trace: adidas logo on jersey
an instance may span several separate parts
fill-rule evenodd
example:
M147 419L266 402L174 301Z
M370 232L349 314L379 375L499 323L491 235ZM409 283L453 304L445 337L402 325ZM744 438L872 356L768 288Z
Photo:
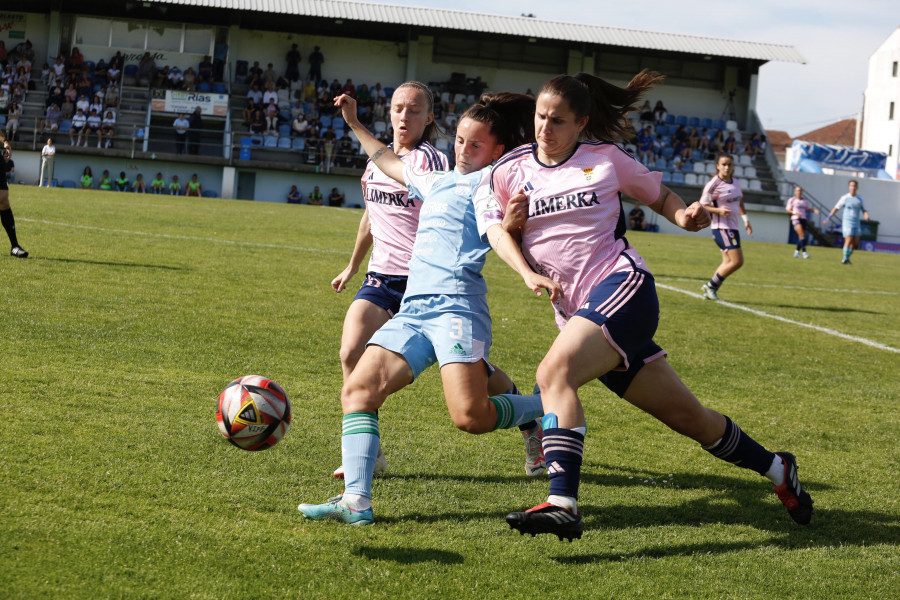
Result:
M460 343L456 344L450 348L449 352L452 354L459 355L466 355L466 351L463 348Z

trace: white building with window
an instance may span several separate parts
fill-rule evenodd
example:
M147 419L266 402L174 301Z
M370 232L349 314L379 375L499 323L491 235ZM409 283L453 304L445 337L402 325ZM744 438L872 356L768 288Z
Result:
M900 180L900 166L897 161L900 154L900 28L897 28L872 55L869 60L868 81L865 93L863 121L862 142L863 149L888 153L885 169L894 179Z

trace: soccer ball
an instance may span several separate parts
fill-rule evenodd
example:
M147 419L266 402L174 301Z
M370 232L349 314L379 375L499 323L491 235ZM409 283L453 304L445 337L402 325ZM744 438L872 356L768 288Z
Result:
M216 419L220 431L224 437L237 447L251 451L264 450L273 446L286 434L289 428L292 414L290 402L284 390L275 381L256 375L248 375L232 381L221 393L219 397Z

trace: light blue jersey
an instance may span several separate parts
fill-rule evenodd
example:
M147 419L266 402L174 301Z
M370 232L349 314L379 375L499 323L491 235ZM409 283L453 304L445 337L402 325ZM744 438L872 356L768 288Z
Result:
M472 196L488 175L489 169L464 175L456 171L449 172L421 172L408 165L404 170L404 179L411 195L425 198L421 209L418 228L409 265L409 278L404 299L424 295L483 295L487 293L487 286L481 274L490 245L479 236Z
M860 223L862 213L866 210L863 204L863 199L859 196L852 196L846 193L839 200L835 207L836 210L843 208L842 218L842 224L858 227Z

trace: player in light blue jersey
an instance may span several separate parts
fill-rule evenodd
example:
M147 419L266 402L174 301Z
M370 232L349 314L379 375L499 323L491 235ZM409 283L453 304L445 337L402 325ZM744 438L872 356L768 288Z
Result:
M850 264L850 256L859 245L861 230L860 214L868 221L869 215L863 204L862 198L857 195L858 184L857 180L850 180L848 187L849 193L842 196L822 223L827 223L838 210L843 209L842 218L842 231L844 238L842 264Z
M491 340L491 324L486 297L487 288L481 273L489 246L479 235L472 196L489 178L489 167L507 148L512 149L532 138L534 99L517 93L486 96L467 110L459 121L455 143L456 168L451 172L418 170L400 161L396 155L377 140L357 121L355 100L343 94L334 100L367 153L383 173L407 185L410 193L424 198L409 267L409 280L399 313L376 332L342 389L343 426L342 443L345 492L321 505L301 504L298 510L309 519L333 519L354 525L372 524L371 491L373 468L379 444L378 410L389 395L409 385L427 366L439 362L447 407L456 426L470 433L479 434L535 421L532 430L524 432L526 438L540 435L540 424L535 420L544 414L540 396L502 395L490 397L486 394ZM545 288L555 300L562 291L558 283L534 273L522 258L517 266L529 288L539 295ZM500 243L516 245L508 233Z

